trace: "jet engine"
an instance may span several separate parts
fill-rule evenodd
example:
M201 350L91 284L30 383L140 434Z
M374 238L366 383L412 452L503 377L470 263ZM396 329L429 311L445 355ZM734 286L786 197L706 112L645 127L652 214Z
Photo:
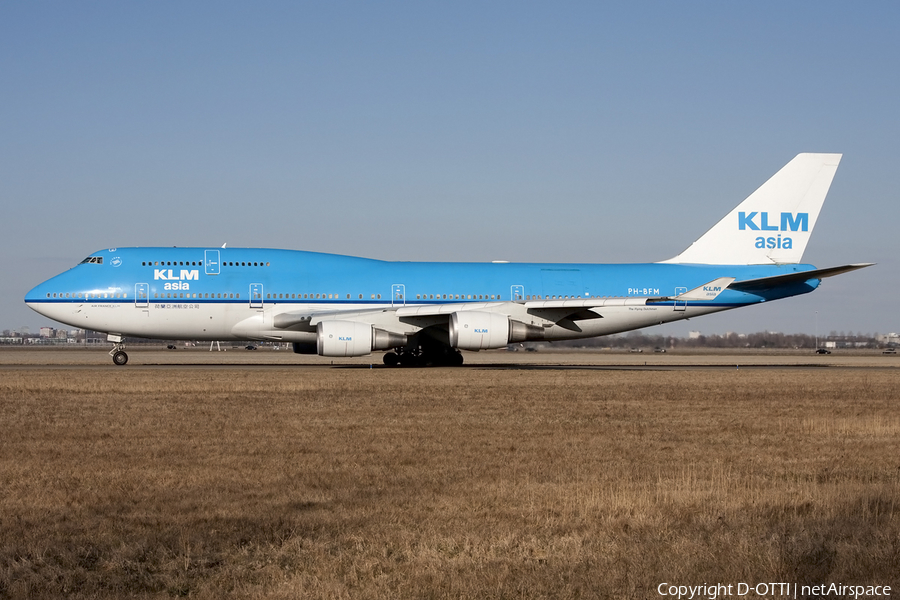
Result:
M316 353L322 356L342 357L361 356L370 354L374 350L381 350L404 346L407 342L407 336L378 329L367 323L335 320L319 322L317 326L316 341Z
M452 347L467 350L475 350L501 348L511 343L544 339L544 332L542 328L516 321L504 315L477 311L464 311L451 314L449 329L449 340Z

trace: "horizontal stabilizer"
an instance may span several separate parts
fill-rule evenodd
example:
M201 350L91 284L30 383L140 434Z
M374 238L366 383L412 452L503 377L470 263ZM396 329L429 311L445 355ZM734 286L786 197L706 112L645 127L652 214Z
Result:
M871 266L876 263L856 263L842 266L791 273L769 277L734 282L729 285L729 289L740 291L752 291L771 288L789 284L803 282L813 279L822 279Z

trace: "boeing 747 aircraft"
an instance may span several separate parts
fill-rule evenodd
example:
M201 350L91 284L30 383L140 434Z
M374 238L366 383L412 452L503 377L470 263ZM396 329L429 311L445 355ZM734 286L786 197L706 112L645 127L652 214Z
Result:
M576 339L617 333L807 293L816 289L822 279L871 265L853 264L822 269L800 262L842 155L801 153L677 257L650 264L431 263L393 262L302 251L248 248L113 248L93 253L73 268L29 290L24 301L38 313L71 326L108 333L114 364L127 364L124 337L196 340L250 340L292 342L295 353L339 357L362 356L383 349L385 365L462 365L461 351L500 348L516 342Z

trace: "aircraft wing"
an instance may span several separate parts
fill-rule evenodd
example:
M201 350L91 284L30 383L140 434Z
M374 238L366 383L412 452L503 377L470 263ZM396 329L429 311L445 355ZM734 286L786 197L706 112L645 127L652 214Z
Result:
M383 323L387 320L402 323L415 323L419 326L444 323L451 314L464 311L482 311L510 315L513 307L523 307L530 312L539 313L545 318L557 322L567 319L578 320L603 317L590 309L608 307L635 306L674 301L712 301L734 281L734 277L722 277L676 296L654 297L619 297L534 300L515 302L475 302L403 306L356 310L301 311L282 313L275 316L273 324L276 329L290 329L296 331L315 331L319 322L333 320L377 322Z
M425 318L446 317L455 312L463 311L486 310L493 312L503 312L497 308L511 302L474 302L472 303L435 304L388 307L373 309L350 310L298 311L278 314L274 318L274 326L278 329L286 329L315 331L318 323L322 321L333 320L364 321L381 321L387 318L393 318L401 322L405 320L413 321Z

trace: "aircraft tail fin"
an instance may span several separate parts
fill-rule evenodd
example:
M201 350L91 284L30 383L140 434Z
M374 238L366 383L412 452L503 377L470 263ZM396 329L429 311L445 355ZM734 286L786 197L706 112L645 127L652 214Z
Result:
M841 154L805 153L798 155L683 252L662 263L725 264L743 265L752 264L788 264L800 262L841 158Z

